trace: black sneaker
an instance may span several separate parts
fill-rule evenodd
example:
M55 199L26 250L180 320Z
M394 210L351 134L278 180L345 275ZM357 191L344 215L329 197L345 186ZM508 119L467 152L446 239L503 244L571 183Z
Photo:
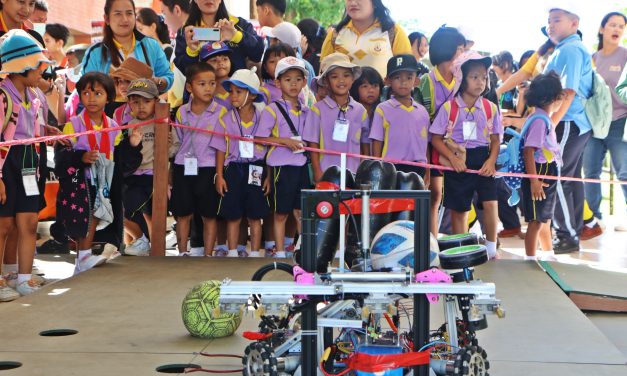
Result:
M69 247L68 243L60 243L53 239L49 239L41 245L42 246L37 247L37 254L69 254Z
M574 252L578 252L580 249L578 240L572 239L563 239L557 238L553 243L553 249L555 254L565 254Z

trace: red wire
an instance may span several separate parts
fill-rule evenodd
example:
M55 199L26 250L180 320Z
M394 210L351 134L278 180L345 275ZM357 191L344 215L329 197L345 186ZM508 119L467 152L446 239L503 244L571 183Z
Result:
M388 314L386 313L384 313L384 318L385 316L386 320L390 326L394 333L398 333L398 329L394 324L392 320Z

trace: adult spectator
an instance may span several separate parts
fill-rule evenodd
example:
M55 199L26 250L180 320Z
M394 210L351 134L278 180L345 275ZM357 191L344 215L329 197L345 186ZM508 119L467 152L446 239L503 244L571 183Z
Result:
M590 140L592 127L587 117L581 98L589 98L592 92L592 59L577 32L580 17L571 10L560 8L551 8L549 12L547 31L550 39L555 45L555 52L550 56L544 71L546 73L553 71L560 75L564 89L565 98L559 110L552 115L553 122L557 124L556 131L558 142L560 142L563 164L559 171L561 176L581 178L583 155L586 143ZM582 182L557 181L558 198L553 221L555 232L553 247L555 253L560 254L579 251L579 238L583 225L584 187Z
M382 77L386 77L387 63L392 56L402 54L411 54L411 46L404 30L391 19L388 9L383 5L382 0L345 0L346 15L333 31L327 35L322 48L321 59L334 52L340 52L349 56L352 62L360 66L370 66L376 69Z
M70 34L69 29L63 25L58 23L48 24L47 23L43 37L45 45L49 58L55 62L56 67L65 68L68 66L68 59L64 50L64 48L69 38Z
M29 19L33 23L47 23L48 10L49 11L47 2L44 0L36 0L34 5L35 5L34 11Z
M256 0L256 4L259 23L261 27L268 27L272 28L283 22L285 20L283 18L286 11L286 0Z
M102 42L95 44L88 49L83 60L83 73L94 71L109 74L113 68L118 68L126 58L132 57L147 64L153 69L155 76L153 80L161 92L165 92L171 87L173 80L173 73L159 42L140 33L136 28L136 20L135 5L133 0L106 0L104 8L105 24L103 28L104 37Z
M190 0L161 0L162 4L162 8L161 9L165 19L165 21L168 26L170 33L174 34L183 26L189 15L190 4Z
M164 16L157 14L152 8L143 8L137 12L136 26L139 32L160 42L160 44L168 60L170 60L174 50L170 42L170 34Z
M189 17L183 28L177 33L174 64L184 73L186 67L198 61L201 47L201 41L193 40L194 28L199 27L214 27L220 29L221 41L226 43L233 52L231 56L232 70L245 69L247 65L246 58L256 63L260 61L264 50L264 40L256 34L252 24L240 17L230 16L223 0L209 2L200 0L191 0Z
M300 21L297 25L303 36L301 43L301 47L303 58L311 64L315 72L319 72L320 68L320 54L322 46L327 34L325 29L315 20L310 18L307 18Z
M616 92L612 90L612 103L613 107L612 122L607 136L603 140L592 136L585 147L583 165L585 178L599 179L601 175L603 162L609 150L613 168L619 180L623 181L627 180L627 144L624 137L625 127L627 116L627 104L620 100ZM602 20L598 37L598 51L592 56L598 72L610 87L614 88L618 85L621 73L626 65L627 61L627 48L621 47L620 44L624 34L627 18L623 13L613 12L606 15ZM598 219L603 219L600 207L602 196L600 183L585 183L585 196L591 210ZM582 238L587 237L587 232L594 236L600 235L602 230L598 223L592 227L584 226ZM622 184L623 197L627 200L627 185ZM627 226L621 225L620 229L627 232Z
M492 67L498 79L497 87L499 86L513 75L518 70L511 53L507 51L502 51L492 57L493 62ZM508 112L515 112L515 99L517 96L517 89L515 88L502 94L499 99L499 108Z
M43 47L44 43L42 36L40 34L26 26L28 22L30 22L29 18L35 10L35 4L31 2L25 2L21 0L5 0L0 3L0 36L2 36L12 29L20 29L25 30L39 42Z
M418 76L419 77L423 74L428 73L430 69L424 62L429 51L429 43L427 37L423 33L419 32L413 32L409 34L409 41L412 49L412 53L416 59L419 65L419 69Z

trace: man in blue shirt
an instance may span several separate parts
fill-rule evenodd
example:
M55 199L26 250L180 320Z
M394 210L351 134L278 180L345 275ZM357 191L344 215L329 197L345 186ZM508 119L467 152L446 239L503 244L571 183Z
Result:
M579 16L568 10L560 8L554 8L549 11L547 30L550 39L556 44L555 51L548 61L544 74L554 70L561 78L566 96L559 110L552 115L553 122L557 124L556 131L562 154L563 164L560 171L561 176L574 177L581 177L583 152L586 144L591 136L591 126L584 109L584 100L592 94L592 61L577 32L579 25ZM559 181L557 185L558 198L554 214L553 223L555 234L553 245L554 253L559 254L579 251L579 235L583 227L584 184L580 182Z

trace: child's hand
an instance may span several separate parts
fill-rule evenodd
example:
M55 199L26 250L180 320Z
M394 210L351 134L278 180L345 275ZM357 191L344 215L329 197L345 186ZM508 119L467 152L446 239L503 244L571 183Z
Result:
M227 184L225 180L222 176L217 176L216 179L216 185L215 183L217 193L221 196L224 197L225 193L228 193Z
M264 193L264 196L268 196L270 194L271 188L270 178L268 177L267 176L264 180L262 188Z
M495 163L489 160L487 160L483 165L479 171L479 175L487 177L491 177L495 176L496 172Z
M533 178L531 179L530 180L530 188L532 199L532 200L537 201L542 201L547 198L543 188L549 186L549 184L545 183L542 181L538 179Z
M92 150L84 153L81 159L82 162L86 164L92 164L96 162L98 160L100 152L97 150Z
M456 173L463 173L466 169L466 165L464 161L460 158L456 156L453 156L450 160L452 166Z
M6 205L6 199L7 199L5 186L2 179L0 179L0 204L4 205L5 203Z
M131 146L136 147L141 143L143 134L139 126L135 128L133 128L130 136L129 139Z
M320 182L322 178L323 174L324 173L320 170L322 169L315 169L314 167L313 171L314 177L314 183Z
M302 150L304 146L302 141L295 140L290 138L285 138L283 139L282 140L284 145L291 149L293 151L297 151Z
M200 41L197 41L193 40L194 31L193 33L194 26L190 25L185 27L184 32L186 43L188 48L193 51L196 51L200 49Z

